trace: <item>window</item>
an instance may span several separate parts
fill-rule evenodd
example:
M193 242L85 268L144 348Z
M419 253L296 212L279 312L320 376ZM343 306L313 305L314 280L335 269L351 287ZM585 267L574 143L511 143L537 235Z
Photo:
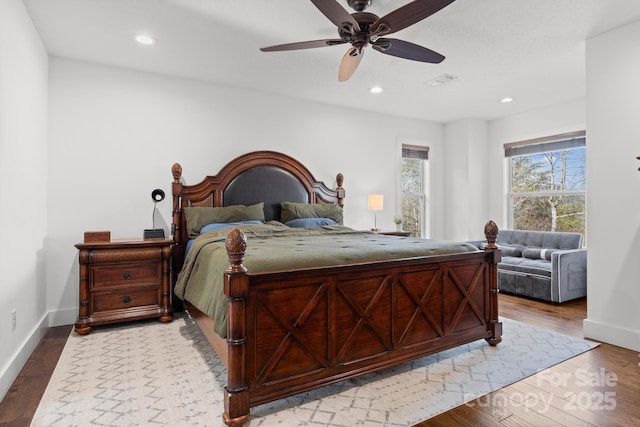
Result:
M411 235L415 237L424 237L425 227L425 176L426 162L428 158L428 147L423 147L402 144L402 150L401 169L400 180L401 192L400 205L403 229L407 231L411 231Z
M586 141L584 132L570 134L505 145L505 154L509 163L509 192L510 228L523 230L579 232L586 238L585 218L586 210Z

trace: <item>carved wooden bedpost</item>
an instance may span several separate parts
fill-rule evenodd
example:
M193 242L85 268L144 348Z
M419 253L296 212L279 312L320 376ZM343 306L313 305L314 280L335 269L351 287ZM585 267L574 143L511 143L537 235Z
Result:
M343 187L344 177L342 173L338 173L336 177L337 188L336 188L338 199L338 204L341 206L345 205L344 204L345 191Z
M498 228L494 221L490 220L485 226L484 231L487 242L487 244L484 250L487 252L491 251L493 254L493 263L489 266L490 288L490 311L491 315L490 322L490 326L492 337L485 339L490 345L494 346L502 341L502 324L499 320L498 305L498 295L499 291L498 286L497 265L501 259L501 252L496 244L496 240L498 235Z
M182 166L178 163L174 163L171 169L173 178L172 187L173 200L172 221L171 232L173 236L173 240L171 262L172 266L171 271L171 288L173 293L173 285L176 283L178 274L182 267L184 259L184 250L173 250L176 246L181 244L183 231L181 221L183 207L182 204L183 189L182 178ZM183 307L181 300L171 295L174 311L181 311Z
M182 202L183 186L181 181L182 169L181 165L179 163L175 163L171 169L173 177L172 187L173 199L172 224L172 232L174 237L174 241L178 244L181 240L181 228L180 219L183 207L182 206Z
M227 314L228 382L224 391L224 401L225 411L223 415L223 422L230 426L241 426L247 422L250 414L248 380L245 370L246 342L246 322L245 301L248 295L248 282L247 270L242 263L244 259L247 243L246 237L239 228L235 227L228 233L225 243L230 265L225 271L224 292L227 298L228 316Z

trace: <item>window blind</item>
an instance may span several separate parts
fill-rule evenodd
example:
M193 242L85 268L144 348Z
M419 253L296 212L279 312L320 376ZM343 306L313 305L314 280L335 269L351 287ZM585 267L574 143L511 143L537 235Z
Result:
M402 158L419 159L424 160L428 160L428 156L429 148L420 146L404 145L403 143L402 148Z
M586 147L586 141L585 132L576 132L576 133L560 135L532 140L510 143L504 145L505 157L511 157L555 151L568 149Z

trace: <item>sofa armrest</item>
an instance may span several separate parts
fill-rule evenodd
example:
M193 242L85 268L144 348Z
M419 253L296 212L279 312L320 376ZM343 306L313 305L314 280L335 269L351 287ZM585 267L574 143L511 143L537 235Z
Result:
M587 284L587 249L575 249L569 250L556 251L552 254L551 261L552 266L551 273L551 300L559 303L565 301L586 296Z

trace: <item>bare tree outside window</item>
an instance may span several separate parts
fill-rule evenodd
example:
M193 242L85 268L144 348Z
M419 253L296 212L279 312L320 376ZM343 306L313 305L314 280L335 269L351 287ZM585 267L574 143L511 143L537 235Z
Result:
M581 147L515 156L511 157L511 197L512 228L522 230L579 232L586 238L585 218L586 206L586 146Z
M424 163L426 159L427 150L416 154L415 150L410 150L403 148L403 156L401 160L401 208L402 228L406 231L410 231L412 237L422 237L424 228L424 191L425 185L424 178Z

